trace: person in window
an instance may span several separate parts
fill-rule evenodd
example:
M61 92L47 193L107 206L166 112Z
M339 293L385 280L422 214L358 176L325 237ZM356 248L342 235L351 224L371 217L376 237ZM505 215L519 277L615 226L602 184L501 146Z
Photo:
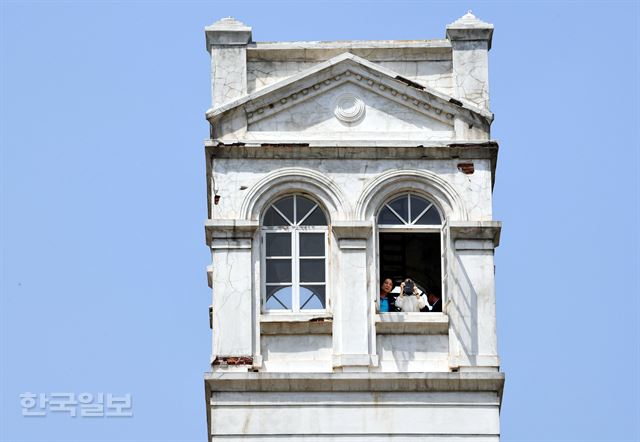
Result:
M426 312L442 312L442 303L440 297L433 293L429 293L427 296L427 303L421 311Z
M378 309L379 313L384 313L392 311L396 311L395 308L395 296L391 293L394 287L393 282L391 278L386 278L381 285L379 298L378 303Z
M400 295L396 298L395 305L403 312L418 312L426 306L426 298L420 291L414 282L409 278L408 278L400 284Z

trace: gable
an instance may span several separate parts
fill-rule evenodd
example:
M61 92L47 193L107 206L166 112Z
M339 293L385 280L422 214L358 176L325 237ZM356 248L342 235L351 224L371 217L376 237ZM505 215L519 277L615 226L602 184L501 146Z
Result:
M404 78L394 72L349 53L345 53L261 90L224 104L207 112L207 117L214 127L215 139L227 136L257 140L300 139L455 139L455 122L460 121L487 133L493 117L491 113Z
M451 138L453 134L453 115L442 115L438 118L423 107L416 106L413 102L389 91L364 87L353 74L342 81L336 81L324 90L310 97L301 94L292 105L279 110L259 113L255 111L248 113L248 134L261 138L270 138L276 134L289 138L360 139L364 138L387 139L403 138L436 139L444 139Z

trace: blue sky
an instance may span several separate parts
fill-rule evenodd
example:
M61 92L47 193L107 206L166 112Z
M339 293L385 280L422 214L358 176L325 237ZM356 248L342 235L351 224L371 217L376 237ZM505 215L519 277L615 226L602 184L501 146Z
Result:
M639 96L640 6L635 2L248 2L100 1L2 1L0 6L1 326L0 438L4 441L206 441L203 372L207 371L210 348L207 308L210 302L205 270L209 258L202 225L206 215L203 140L209 135L204 113L210 104L209 58L205 50L203 27L229 14L252 26L255 41L443 38L445 25L472 9L479 18L496 24L490 59L491 110L497 115L491 132L500 144L494 199L495 218L505 223L496 259L499 344L506 382L501 418L503 441L635 441L640 439L640 331L639 327L640 261ZM22 417L18 395L27 391L132 393L134 418L75 418L53 413L44 418Z

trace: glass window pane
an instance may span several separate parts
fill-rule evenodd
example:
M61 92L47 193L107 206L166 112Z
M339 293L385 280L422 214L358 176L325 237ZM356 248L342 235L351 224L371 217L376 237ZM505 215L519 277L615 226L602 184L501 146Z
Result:
M294 222L293 205L293 196L289 196L281 199L273 205L278 208L287 219L292 223Z
M404 196L397 198L389 203L388 204L396 213L402 217L404 222L407 223L408 221L408 195L404 195Z
M385 206L381 211L378 218L378 224L396 225L400 225L404 224L389 208Z
M327 222L326 218L320 207L316 207L313 211L301 224L307 226L326 226Z
M300 259L299 265L300 271L300 281L304 283L305 282L325 282L325 259Z
M267 286L267 294L265 306L267 310L275 310L292 309L292 286L281 287L283 286Z
M434 205L415 223L420 224L441 225L441 219L439 214Z
M266 256L291 256L291 233L266 233Z
M315 205L316 203L304 197L300 196L296 196L296 218L295 222L297 223L304 218Z
M271 207L270 207L265 214L263 222L263 226L289 226L290 224L279 214Z
M324 246L325 244L324 233L299 233L300 245L300 256L324 256Z
M288 283L292 282L291 277L292 272L291 259L266 259L266 283Z
M424 199L410 194L411 204L411 221L415 221L418 217L427 207L431 203Z
M305 286L300 286L300 310L315 309L324 309L326 305L325 298L325 285L310 285Z

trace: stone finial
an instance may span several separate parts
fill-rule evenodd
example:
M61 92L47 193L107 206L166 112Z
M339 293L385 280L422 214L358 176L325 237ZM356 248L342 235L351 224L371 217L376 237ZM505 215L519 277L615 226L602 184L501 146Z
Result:
M227 46L246 45L251 41L252 33L251 34L252 28L232 17L227 17L221 19L205 28L207 51L210 51L211 45Z
M469 10L466 14L446 27L446 36L451 41L473 41L484 40L488 42L488 49L491 49L491 44L494 26L479 19Z

